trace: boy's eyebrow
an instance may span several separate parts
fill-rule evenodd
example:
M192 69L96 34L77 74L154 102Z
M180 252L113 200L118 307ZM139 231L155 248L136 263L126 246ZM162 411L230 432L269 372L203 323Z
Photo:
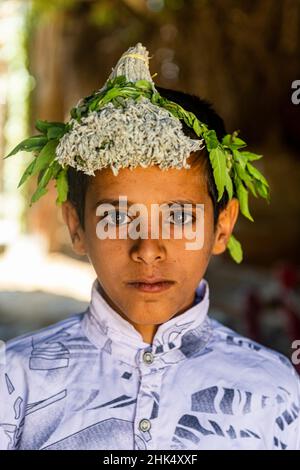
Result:
M197 204L196 202L188 199L177 199L175 200L164 201L159 204L176 204L180 205L187 204L192 204L193 206ZM95 207L98 207L98 205L108 203L114 206L117 206L122 205L122 200L120 205L120 199L106 198L105 198L100 200L95 204ZM127 200L127 204L130 205L135 204L135 202Z

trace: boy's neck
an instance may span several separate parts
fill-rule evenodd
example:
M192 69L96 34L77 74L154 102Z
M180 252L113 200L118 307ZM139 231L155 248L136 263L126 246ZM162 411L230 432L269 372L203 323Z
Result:
M98 281L98 289L101 294L108 304L124 319L133 325L135 329L139 332L142 337L144 342L151 344L153 343L153 339L160 324L140 324L134 322L124 315L124 313L120 311L106 293ZM189 309L194 305L195 299L195 292L193 298L188 304L188 305L184 307L175 314L171 318L178 316L183 313Z

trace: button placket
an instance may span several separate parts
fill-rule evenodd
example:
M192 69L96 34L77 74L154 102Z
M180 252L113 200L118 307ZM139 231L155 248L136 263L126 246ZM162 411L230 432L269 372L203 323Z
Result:
M145 364L149 365L153 363L154 361L154 356L152 352L148 351L146 351L145 353L144 351L142 358Z
M155 367L156 358L151 349L147 349L145 350L141 350L137 360L140 373L140 384L136 406L136 413L134 427L135 425L135 433L141 437L147 446L148 449L155 449L155 422L156 418L151 419L151 416L153 408L154 399L153 392L160 393L162 371Z
M151 426L151 421L148 419L145 418L143 419L139 422L139 428L142 432L146 432L150 430Z

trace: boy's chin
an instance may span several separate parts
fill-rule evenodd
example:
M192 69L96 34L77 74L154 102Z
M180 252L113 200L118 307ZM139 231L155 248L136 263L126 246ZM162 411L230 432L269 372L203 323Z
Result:
M149 313L146 312L144 308L142 312L140 309L134 309L136 308L130 310L130 317L128 314L127 319L137 325L159 325L168 321L175 315L176 311L171 309L170 305L162 305L164 304L154 306L152 303L153 308L149 308L148 304L148 309Z

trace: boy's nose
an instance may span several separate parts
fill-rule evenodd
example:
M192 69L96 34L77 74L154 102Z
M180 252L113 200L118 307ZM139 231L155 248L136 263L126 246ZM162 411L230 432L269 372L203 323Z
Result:
M135 241L134 246L132 246L130 255L134 261L139 262L143 261L145 264L150 264L156 261L163 261L166 257L166 250L162 240L157 239L145 238L145 239L141 238Z

